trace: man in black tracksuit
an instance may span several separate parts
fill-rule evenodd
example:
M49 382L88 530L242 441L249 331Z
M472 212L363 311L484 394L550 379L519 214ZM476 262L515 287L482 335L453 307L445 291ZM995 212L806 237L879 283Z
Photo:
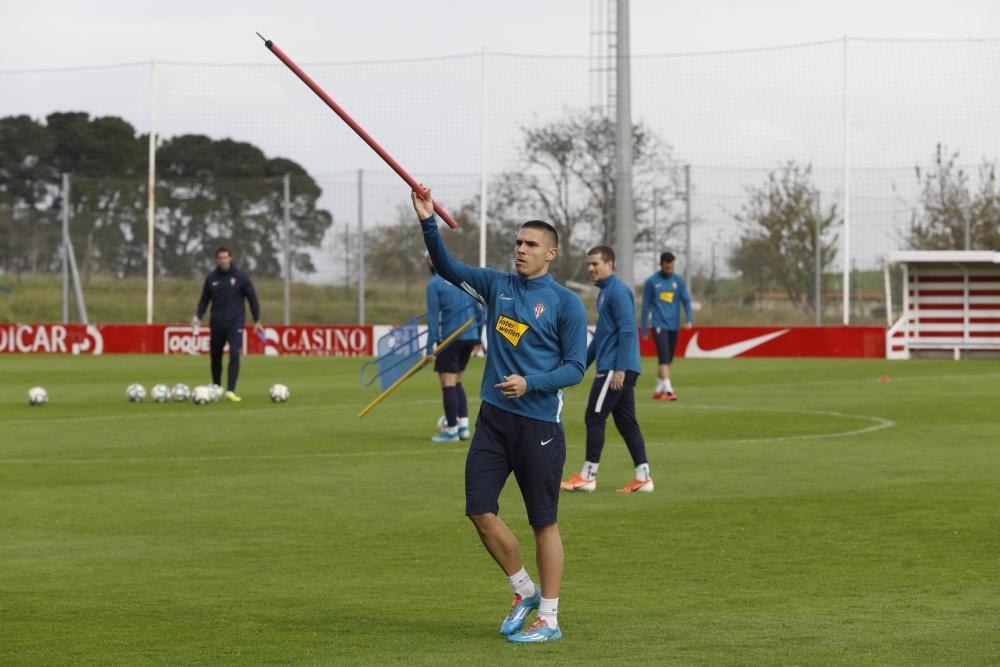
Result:
M241 399L235 392L239 369L245 319L244 298L249 302L254 323L254 333L261 332L259 304L254 287L248 276L233 265L230 250L221 246L216 252L217 267L207 275L192 326L197 330L211 300L212 306L210 322L211 340L210 344L211 370L214 384L221 385L222 358L224 346L228 342L230 350L226 399L238 403Z

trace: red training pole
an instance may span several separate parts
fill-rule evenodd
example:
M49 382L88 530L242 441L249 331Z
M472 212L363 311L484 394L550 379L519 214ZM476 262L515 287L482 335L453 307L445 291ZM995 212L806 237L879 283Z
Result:
M264 41L265 46L280 60L322 100L376 152L412 189L426 196L426 190L395 161L358 123L275 44L257 33ZM457 223L447 211L435 201L433 205L434 211L452 228L457 228Z

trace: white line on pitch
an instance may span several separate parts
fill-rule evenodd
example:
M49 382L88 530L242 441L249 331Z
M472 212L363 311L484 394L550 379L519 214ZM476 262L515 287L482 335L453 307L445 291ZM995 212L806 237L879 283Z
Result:
M872 426L860 429L830 433L816 434L807 434L731 440L725 440L720 442L738 444L775 442L797 440L814 440L856 436L877 431L896 426L896 421L876 416L851 414L831 411L802 410L794 409L708 405L685 404L682 407L700 410L723 410L749 412L765 412L835 417L841 419L856 419L874 422Z
M0 460L0 465L75 465L190 463L228 461L297 459L316 459L370 457L436 454L443 452L457 452L466 453L466 448L441 447L432 449L383 451L298 453L266 455L228 455L185 457L142 457L116 458L110 457L82 459L14 459Z
M94 422L103 421L136 420L156 418L201 417L213 409L207 406L199 409L195 406L190 406L198 410L183 413L171 411L163 405L164 410L156 412L145 412L134 414L88 415L73 417L63 417L11 420L3 422L3 426L18 426L47 425L61 423ZM290 406L259 408L240 408L222 413L215 412L213 416L241 416L249 414L275 414L273 410L290 411L306 411L313 410L317 411L339 409L360 409L361 405L357 403L330 403L322 405ZM418 399L407 401L407 404L440 403L440 399Z

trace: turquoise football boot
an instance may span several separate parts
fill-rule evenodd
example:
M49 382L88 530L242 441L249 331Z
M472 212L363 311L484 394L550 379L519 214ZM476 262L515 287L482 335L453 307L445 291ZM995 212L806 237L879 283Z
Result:
M504 620L501 627L500 635L508 636L519 631L524 625L526 617L533 609L537 609L540 604L540 588L536 587L536 591L534 595L523 599L520 595L514 595L510 612Z
M548 626L542 618L538 617L532 625L526 629L516 634L508 636L508 641L516 643L535 643L549 641L553 641L562 639L562 634L559 627L552 628Z

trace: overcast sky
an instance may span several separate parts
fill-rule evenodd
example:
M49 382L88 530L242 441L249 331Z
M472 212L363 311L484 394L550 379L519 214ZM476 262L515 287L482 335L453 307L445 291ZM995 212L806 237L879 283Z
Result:
M291 157L323 180L323 205L349 225L356 212L355 169L366 168L366 216L375 223L394 220L402 189L388 170L273 60L254 33L271 38L322 83L335 83L336 96L415 174L431 175L448 202L467 201L479 192L480 120L489 117L489 171L511 169L521 130L593 102L588 74L594 0L239 0L0 0L5 43L0 59L0 115L26 113L40 118L57 109L124 116L142 133L150 126L148 66L21 74L17 70L160 62L247 64L259 67L194 67L164 64L157 68L157 123L161 138L191 132L252 142L271 156ZM937 141L961 151L968 164L996 157L1000 124L1000 43L856 42L849 58L851 95L844 97L841 37L896 39L1000 39L1000 0L631 0L632 53L638 55L703 53L824 42L803 48L635 60L633 68L633 118L647 123L673 145L677 159L693 165L694 211L704 238L733 237L733 217L747 189L778 163L791 158L817 166L816 179L826 201L835 202L842 191L842 100L851 99L851 166L867 169L852 188L853 243L872 257L896 246L896 224L908 214L899 187L914 185L911 165L930 155ZM489 113L480 115L480 51L581 57L585 59L490 57ZM692 257L704 266L715 251L699 236ZM403 63L395 60L477 53L472 57ZM398 106L429 91L435 105ZM384 60L395 62L349 66L317 64Z
M0 69L93 65L150 60L251 63L269 58L256 41L255 30L274 40L302 62L335 61L445 55L485 50L537 54L588 55L592 0L427 0L417 3L407 0L265 0L90 0L1 0L5 46L0 52ZM1000 38L1000 2L989 0L631 0L633 53L645 54L759 47L832 39L840 36L898 38Z

